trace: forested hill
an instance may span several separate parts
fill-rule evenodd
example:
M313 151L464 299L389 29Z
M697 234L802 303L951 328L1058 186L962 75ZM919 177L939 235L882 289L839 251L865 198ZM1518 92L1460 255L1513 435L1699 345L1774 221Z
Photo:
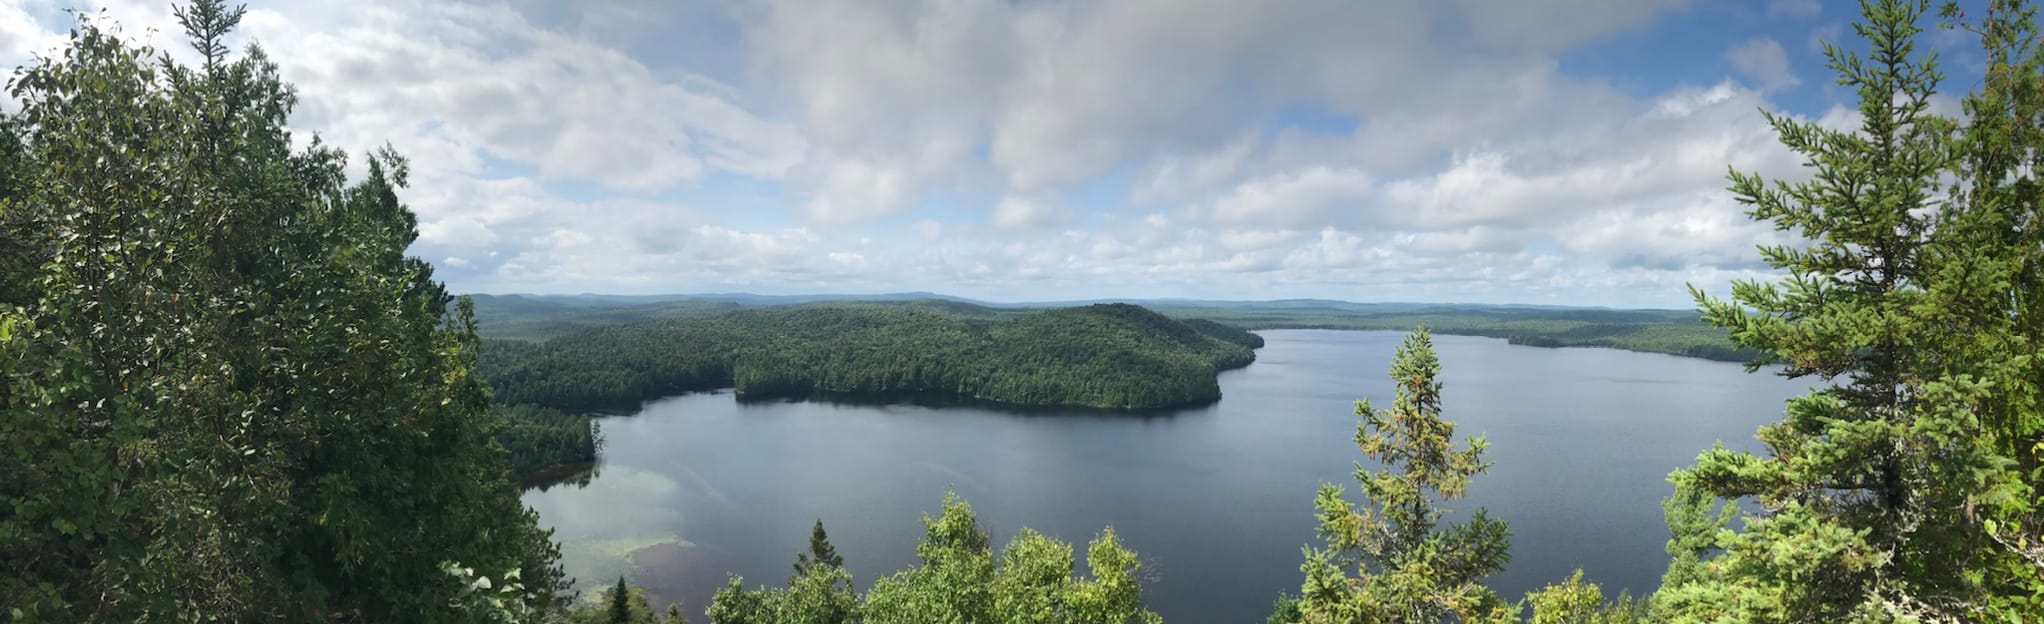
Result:
M485 343L479 366L500 403L529 403L565 409L628 409L645 400L691 391L731 387L743 398L834 398L979 402L1032 407L1078 407L1117 410L1148 409L1212 402L1220 397L1216 372L1249 364L1262 338L1237 328L1209 321L1178 321L1137 305L1115 304L1028 311L993 309L955 301L837 302L750 308L721 312L702 310L571 330L543 341L492 339Z

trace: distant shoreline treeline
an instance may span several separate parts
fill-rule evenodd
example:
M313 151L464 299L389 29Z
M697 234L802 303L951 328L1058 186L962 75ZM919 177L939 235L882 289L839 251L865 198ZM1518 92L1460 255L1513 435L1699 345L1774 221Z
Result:
M568 410L629 409L646 400L693 391L733 388L741 398L921 399L1016 406L1140 410L1210 403L1221 398L1216 372L1249 365L1263 339L1246 331L1211 321L1179 321L1133 304L1105 304L1049 310L1003 311L945 302L805 304L677 316L568 331L542 342L496 339L486 341L479 367L501 404L527 403Z
M1733 345L1727 331L1704 323L1696 312L1673 310L1625 310L1499 306L1411 306L1376 311L1369 304L1330 304L1322 306L1196 304L1156 306L1160 312L1179 317L1196 316L1252 330L1281 329L1318 329L1408 331L1423 324L1436 334L1500 338L1517 345L1540 347L1599 347L1734 362L1752 361L1758 353Z
M1538 347L1599 347L1734 362L1751 361L1757 353L1733 346L1726 331L1703 322L1696 311L1680 310L1582 308L1541 306L1364 303L1321 300L1239 302L1162 300L1140 305L1181 321L1222 324L1243 330L1309 329L1408 331L1423 324L1437 334L1500 338L1514 344ZM485 338L538 341L606 326L718 316L741 310L820 305L923 308L976 319L1007 319L1050 307L977 303L918 293L910 295L879 295L875 300L845 299L814 301L799 298L726 295L652 297L620 297L589 295L473 295Z

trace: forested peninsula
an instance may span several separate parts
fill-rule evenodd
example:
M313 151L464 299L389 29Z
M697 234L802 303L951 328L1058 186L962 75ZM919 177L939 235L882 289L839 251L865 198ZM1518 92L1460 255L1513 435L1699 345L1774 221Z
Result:
M939 300L896 303L846 302L778 306L679 316L575 330L540 342L496 338L485 342L478 367L501 404L525 403L567 410L624 410L646 400L684 392L731 388L743 399L818 398L986 403L1010 406L1142 410L1208 403L1220 399L1217 372L1250 364L1262 337L1231 326L1204 320L1177 320L1137 305L1113 304L1014 312Z

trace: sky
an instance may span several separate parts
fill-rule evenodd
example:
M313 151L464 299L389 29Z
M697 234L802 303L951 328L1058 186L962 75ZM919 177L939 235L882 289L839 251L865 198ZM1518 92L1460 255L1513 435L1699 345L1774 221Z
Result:
M260 44L300 94L291 122L299 141L315 136L359 154L387 143L411 159L411 187L400 196L419 214L418 254L458 293L866 293L926 291L997 301L1152 298L1348 300L1691 307L1685 284L1723 293L1731 280L1770 277L1754 245L1793 241L1746 216L1725 189L1727 167L1790 180L1808 177L1799 158L1779 146L1760 111L1853 128L1855 100L1824 66L1823 41L1859 48L1849 29L1858 4L1833 0L1258 0L734 0L613 2L358 0L350 2L250 2L236 45ZM167 2L0 0L0 68L58 50L77 10L117 20L130 37L173 51L183 43ZM1978 83L1980 56L1965 37L1927 21L1924 50L1939 53L1954 95Z

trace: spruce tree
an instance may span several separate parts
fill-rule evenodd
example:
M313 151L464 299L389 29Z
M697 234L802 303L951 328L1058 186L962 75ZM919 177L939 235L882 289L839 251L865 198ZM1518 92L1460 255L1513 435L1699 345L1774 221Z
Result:
M1656 604L1667 618L1682 621L1954 621L2015 620L2044 611L2037 575L2044 557L2023 542L2035 533L2038 439L2036 333L2030 326L2036 260L2035 186L2027 186L2036 142L2035 34L2020 3L1997 2L1986 27L1993 66L1985 92L1968 99L1968 128L1930 111L1941 76L1934 56L1917 48L1928 1L1868 0L1854 31L1869 43L1866 55L1827 45L1828 64L1858 97L1859 128L1841 131L1785 116L1767 115L1785 146L1804 157L1814 176L1805 182L1772 181L1734 171L1731 190L1756 218L1794 235L1798 242L1762 247L1762 258L1786 278L1734 283L1729 301L1696 293L1704 318L1731 331L1734 342L1764 354L1752 367L1778 366L1784 375L1824 381L1823 387L1788 402L1785 419L1760 429L1764 456L1715 448L1673 477L1681 490L1756 503L1737 532L1717 531L1706 546L1690 532ZM1703 527L1703 502L1689 501L1684 523ZM2002 38L2023 31L2020 49Z
M1979 420L1967 428L1969 441L1983 451L1967 463L1947 466L1948 486L1967 492L1954 545L1964 552L1964 592L1980 613L2006 621L2044 612L2044 483L2044 357L2044 281L2044 128L2044 34L2036 22L2037 8L2024 0L1992 0L1972 22L1951 2L1942 11L1954 25L1976 36L1987 62L1981 86L1963 101L1966 123L1958 138L1951 203L1936 253L1938 320L1954 344L1934 388L1947 394L1947 409L1964 422L1968 412Z
M608 596L608 604L609 624L631 624L632 618L630 589L623 576L620 576Z
M1409 335L1397 352L1389 373L1397 388L1392 408L1375 410L1367 399L1356 402L1356 442L1362 454L1382 467L1371 471L1358 464L1354 475L1366 500L1361 507L1349 504L1340 486L1323 483L1314 503L1320 514L1318 531L1326 546L1306 549L1305 580L1295 608L1301 622L1312 623L1432 623L1454 618L1462 622L1509 621L1516 613L1481 582L1503 568L1509 558L1508 528L1479 508L1464 523L1441 526L1445 511L1438 503L1462 496L1470 480L1490 466L1480 458L1488 442L1479 435L1457 448L1454 423L1441 418L1440 363L1433 350L1429 331L1422 326Z

